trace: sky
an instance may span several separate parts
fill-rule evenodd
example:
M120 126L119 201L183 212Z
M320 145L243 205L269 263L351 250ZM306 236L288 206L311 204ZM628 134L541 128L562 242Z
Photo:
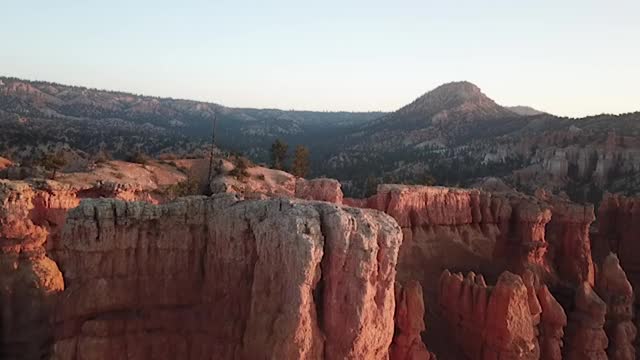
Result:
M594 114L640 111L640 1L543 0L473 1L456 0L376 1L245 1L83 0L31 1L0 0L0 75L144 94L216 102L227 106L311 110L392 111L445 82L464 80L473 82L501 105L526 105L559 115L576 117Z

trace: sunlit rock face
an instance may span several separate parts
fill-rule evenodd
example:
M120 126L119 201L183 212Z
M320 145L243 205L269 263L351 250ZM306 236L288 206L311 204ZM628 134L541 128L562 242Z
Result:
M37 196L43 198L26 183L4 181L0 180L0 319L1 326L0 337L0 358L15 359L33 359L46 358L50 353L50 344L55 340L49 318L50 314L54 307L55 295L64 289L64 281L57 265L46 255L45 246L48 234L47 230L31 221L32 217L39 219L41 211L34 203L42 205L43 199L36 201Z
M488 287L481 276L469 273L464 277L460 274L452 274L446 269L440 278L440 305L448 324L448 330L455 343L461 347L467 359L537 359L541 356L538 340L538 327L542 310L532 285L530 289L520 276L507 272L500 276L496 285Z
M593 286L595 282L595 270L592 257L591 239L589 233L590 227L595 219L594 209L592 205L577 204L558 196L554 196L539 190L535 196L549 205L552 216L546 228L546 241L551 244L554 251L551 255L554 266L560 279L575 286L585 281Z
M244 359L267 358L290 359L387 359L394 332L395 297L394 292L395 270L402 231L390 216L370 210L344 208L334 204L283 199L243 201L231 194L185 198L164 205L108 199L84 200L76 208L79 199L59 189L43 192L26 183L1 182L0 234L1 312L0 353L3 358L109 359L120 358L163 359Z
M403 229L404 242L401 250L398 271L400 280L419 279L427 293L431 291L433 282L444 268L480 272L495 279L505 269L521 275L527 270L532 271L544 281L554 284L561 282L576 285L585 281L594 284L594 267L591 255L591 242L588 229L595 217L592 206L574 204L563 198L541 191L534 197L514 192L495 192L473 189L396 185L381 185L375 195L367 199L345 199L344 203L351 206L374 208L385 212L393 217Z
M334 179L320 178L308 180L301 178L296 179L295 197L297 198L311 200L325 201L337 204L343 204L343 194L341 188L340 182Z

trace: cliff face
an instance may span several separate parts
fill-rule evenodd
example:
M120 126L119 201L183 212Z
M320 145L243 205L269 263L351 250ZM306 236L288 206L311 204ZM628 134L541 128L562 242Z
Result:
M591 225L595 219L593 205L583 205L574 203L560 197L547 194L539 190L536 195L550 206L552 216L546 230L547 240L552 246L554 251L551 255L558 271L560 278L575 285L587 281L592 287L595 283L595 275L589 231Z
M482 190L400 185L380 185L375 195L367 199L344 199L344 204L381 210L392 216L402 228L404 238L398 263L398 278L402 281L416 279L421 282L427 304L437 302L437 290L435 286L443 269L472 272L464 278L453 274L454 287L458 285L461 299L481 297L488 302L488 295L477 295L477 287L486 287L484 275L492 282L505 270L524 276L528 273L548 286L574 287L585 281L593 286L595 273L591 252L591 241L588 230L594 219L593 207L575 204L542 191L533 196L512 192L491 192ZM531 314L534 328L545 332L538 342L543 345L543 353L553 359L560 355L563 320L548 316L540 326L539 315ZM450 340L441 336L445 331L441 324L453 322L446 319L447 310L441 314L430 308L427 316L430 325L427 335L427 343L436 353L455 358L463 355L451 351ZM483 339L485 311L476 311L475 320L462 323L454 332L470 339ZM456 309L448 312L470 312L469 300L459 307L455 295L445 301L448 307ZM482 347L480 340L463 341L467 355L477 353ZM557 302L545 298L548 311L555 311ZM541 287L537 283L530 292L537 293ZM541 307L537 300L532 302L532 307ZM464 316L458 316L473 319L472 315ZM481 272L484 276L474 276Z
M606 194L605 195L598 211L598 232L602 240L607 242L609 249L618 255L622 266L629 276L629 278L635 289L640 285L640 197L627 197L618 195Z
M128 202L110 199L86 200L67 213L60 210L72 202L62 201L63 194L52 191L49 197L42 196L28 184L4 182L0 188L1 259L2 285L0 300L2 308L1 356L12 358L140 358L169 359L239 358L326 359L362 358L387 359L394 330L394 287L396 262L402 234L393 219L381 213L322 203L277 199L272 200L242 201L229 194L206 197L191 197L163 205ZM49 230L58 228L61 220L65 226L51 246L50 259L45 251ZM33 204L48 204L42 210Z
M594 271L588 229L594 218L593 207L574 204L564 199L541 192L535 198L512 192L490 192L473 189L459 189L436 187L395 185L380 185L377 194L365 200L345 199L345 204L378 209L392 216L403 229L404 242L401 251L399 263L399 275L401 279L419 279L426 290L444 268L480 271L494 278L505 269L521 274L531 269L541 278L554 284L560 281L576 284L587 281L593 284Z
M0 180L0 320L2 327L0 333L0 358L23 359L45 358L50 352L49 346L54 339L48 316L53 309L54 295L64 289L64 281L56 263L47 257L44 246L47 240L48 231L32 222L31 217L40 218L41 210L33 204L37 203L41 204L44 197L25 183L16 183Z

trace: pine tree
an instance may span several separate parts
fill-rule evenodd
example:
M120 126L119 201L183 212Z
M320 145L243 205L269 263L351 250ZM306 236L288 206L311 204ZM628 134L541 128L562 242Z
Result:
M42 166L47 170L52 172L51 177L52 180L55 180L57 173L57 171L66 166L67 162L62 152L58 152L54 153L49 153L44 155L40 162L41 166Z
M272 169L283 170L288 150L288 145L284 142L278 139L271 145Z
M302 145L297 145L295 150L293 162L291 170L292 174L299 177L306 177L309 171L309 149Z

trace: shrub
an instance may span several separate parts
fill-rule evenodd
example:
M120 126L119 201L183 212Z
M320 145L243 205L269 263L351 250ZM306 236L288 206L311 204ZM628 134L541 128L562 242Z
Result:
M193 195L201 195L199 182L193 177L188 177L187 179L173 184L168 186L165 190L165 196L170 200L172 200L181 197Z
M150 159L150 157L146 154L141 151L136 151L127 158L127 161L144 165L147 164Z
M235 166L228 174L232 176L240 180L241 180L249 176L247 169L252 165L250 161L245 157L243 156L235 156L232 160Z

